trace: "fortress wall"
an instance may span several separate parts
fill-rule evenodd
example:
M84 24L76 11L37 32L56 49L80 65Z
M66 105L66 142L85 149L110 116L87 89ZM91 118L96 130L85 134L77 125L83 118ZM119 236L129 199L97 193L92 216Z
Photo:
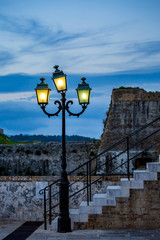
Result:
M49 176L56 175L60 175L61 167L61 143L50 142L50 143L25 144L17 145L0 145L0 175L15 175L24 176L29 175L34 176L43 176L47 175ZM66 145L67 171L69 172L73 170L77 167L96 155L98 150L98 142L68 142ZM74 174L79 175L85 173L86 169L81 169ZM92 166L94 169L96 162Z
M107 117L99 151L100 152L104 150L122 138L140 128L140 127L153 120L160 115L160 92L147 92L142 89L113 89L111 99L111 105L109 111L108 117ZM141 133L142 135L151 133L153 129L157 130L160 126L160 122L157 123L148 128ZM120 145L120 150L122 147ZM160 139L160 136L157 137ZM138 138L141 136L137 136Z
M104 130L101 141L99 152L103 151L123 138L132 133L141 127L155 119L160 116L160 92L146 92L144 89L130 88L128 89L113 89L111 99L111 103L107 117L105 121ZM148 136L152 133L160 128L160 121L158 121L153 124L139 133L129 139L130 155L132 155L131 152L138 152L143 150L147 148L152 144L154 144L160 141L160 132L157 132L156 134L142 142L136 145L135 144L142 140L144 137ZM124 151L127 147L127 141L125 140L120 144L111 149L112 153L110 152L103 156L98 159L98 166L110 159L116 155L121 151ZM143 162L138 165L144 165L144 158L147 163L148 160L152 161L156 161L156 152L158 152L160 148L160 143L150 148L150 149L145 152L144 156L139 156L139 160ZM109 169L120 165L122 161L119 159L127 160L127 153L125 158L123 153L123 157L121 156L110 163ZM108 172L108 167L106 164L103 168L98 170L97 173L100 174ZM136 157L131 164L133 171L138 164ZM127 172L126 169L127 165L121 169L117 169L117 173L123 172ZM143 158L142 161L140 158Z

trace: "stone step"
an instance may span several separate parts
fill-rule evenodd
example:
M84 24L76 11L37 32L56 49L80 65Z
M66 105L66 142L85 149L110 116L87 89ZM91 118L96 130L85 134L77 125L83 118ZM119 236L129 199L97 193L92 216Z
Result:
M53 231L57 231L58 221L58 216L52 221L51 226L51 230Z
M143 180L141 181L145 180L150 181L157 180L157 173L155 172L151 172L147 170L135 170L134 173L134 177L136 181Z
M110 198L106 195L108 194L94 194L93 198L93 202L94 206L116 206L116 201L114 197L110 197Z
M74 222L88 222L88 214L87 212L83 213L82 212L81 214L79 209L69 209L70 214L69 214L71 221L71 229L75 228L74 227Z
M151 163L147 163L147 169L151 172L160 172L160 162L149 162Z
M102 214L102 208L103 207L99 206L94 205L93 201L88 203L90 204L88 206L87 201L82 201L79 208L79 212L82 214L86 213L91 214Z
M71 221L71 227L73 230L74 222L88 222L88 214L87 212L83 213L82 212L81 214L79 209L69 209L69 214ZM53 231L57 231L58 221L58 216L52 221L51 228Z
M128 178L121 178L120 181L120 186L124 188L135 189L143 189L144 187L144 182L141 180L137 181L133 178L129 178L131 179L129 181Z
M108 186L107 189L107 195L109 198L124 197L128 197L130 196L130 192L128 188L126 188L119 186Z
M71 209L69 210L70 214L71 221L76 222L87 222L88 220L88 213L87 212L83 213L80 213L79 209Z

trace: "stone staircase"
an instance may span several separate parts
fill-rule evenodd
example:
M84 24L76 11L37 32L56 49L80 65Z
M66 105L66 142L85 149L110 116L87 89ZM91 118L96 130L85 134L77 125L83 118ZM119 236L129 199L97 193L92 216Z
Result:
M90 201L88 206L86 201L81 202L79 209L70 209L71 226L73 230L76 229L100 229L133 228L156 228L160 227L160 181L158 172L160 172L160 156L159 158L159 162L155 162L147 163L146 170L135 170L133 176L134 177L129 180L123 177L120 181L120 186L108 186L105 194L94 194L92 203ZM53 220L52 225L52 230L57 230L57 223L58 217Z

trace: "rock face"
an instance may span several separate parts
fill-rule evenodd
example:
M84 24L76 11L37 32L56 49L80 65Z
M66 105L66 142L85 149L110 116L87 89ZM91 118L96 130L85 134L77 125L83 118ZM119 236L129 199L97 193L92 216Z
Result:
M49 176L56 175L60 175L61 163L61 143L55 143L52 142L48 143L31 144L13 145L0 145L0 175L16 175L23 176L28 175L32 176L36 175L40 176L51 175ZM70 142L66 144L67 156L67 168L68 172L73 170L80 165L87 161L92 157L96 155L98 146L96 142ZM75 173L77 175L84 174L86 169L81 169Z
M111 104L109 110L107 114L107 118L105 121L104 130L99 150L99 152L103 151L124 137L130 134L151 121L160 116L160 92L146 92L145 90L137 88L128 88L124 89L113 89L111 99ZM154 138L149 138L133 147L134 144L141 140L146 136L159 129L160 127L160 121L157 121L149 127L145 129L138 134L129 139L129 145L132 151L136 151L144 149L149 144L153 143L160 141L160 131L152 137ZM120 151L124 150L127 146L127 142L125 141L120 144L114 147L111 151ZM157 145L150 148L150 150L156 150L160 145ZM98 162L101 163L102 159ZM117 161L116 159L113 161Z

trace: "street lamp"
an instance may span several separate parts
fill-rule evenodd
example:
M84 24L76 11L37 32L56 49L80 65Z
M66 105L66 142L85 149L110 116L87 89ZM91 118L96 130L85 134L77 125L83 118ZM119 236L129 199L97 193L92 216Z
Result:
M49 101L50 88L49 88L47 84L44 83L45 78L41 78L41 83L36 85L38 86L35 89L37 97L37 101L40 106L45 114L49 117L54 116L58 116L61 110L62 112L62 140L61 169L60 188L60 195L59 193L60 201L60 211L58 221L58 232L70 232L71 230L71 221L69 215L69 184L67 176L66 167L66 152L65 129L65 111L69 112L69 116L75 116L79 117L85 110L86 109L88 104L89 104L90 98L91 89L87 83L85 82L86 78L82 78L82 83L78 85L77 89L76 89L79 101L79 103L82 107L82 110L78 113L72 113L69 109L69 104L73 104L73 100L66 101L66 95L67 87L66 74L63 73L63 71L59 70L59 65L54 65L55 70L53 73L53 77L52 79L58 92L61 93L61 101L57 100L53 104L58 104L58 108L57 112L53 113L52 114L47 112L45 108Z

